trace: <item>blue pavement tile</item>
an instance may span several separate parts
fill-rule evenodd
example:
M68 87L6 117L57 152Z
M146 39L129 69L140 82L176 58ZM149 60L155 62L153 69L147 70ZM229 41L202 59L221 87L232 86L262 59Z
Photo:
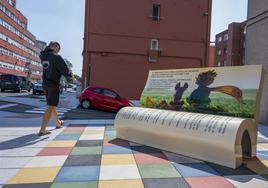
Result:
M66 161L65 160L64 166L96 166L100 165L101 161L101 155L72 155L74 156L69 156Z
M264 160L268 160L268 151L258 151L257 154L257 156Z
M116 131L105 131L105 133L104 137L108 139L116 138Z
M219 175L215 170L205 163L184 163L180 164L174 163L174 165L176 168L180 173L183 177L200 177L213 176L217 176Z
M233 168L226 167L219 165L211 163L208 163L209 165L210 166L215 170L222 176L228 176L241 175L239 176L244 175L256 175L256 173L247 168L243 166L240 166L240 167L236 169L231 169Z
M59 135L53 140L78 140L80 137L80 135L76 134L70 134L68 135Z
M72 167L63 167L58 175L55 180L55 182L73 182L86 181L99 180L100 166L74 166Z
M115 131L115 127L113 126L106 126L105 129L105 131Z
M130 148L131 147L123 146L104 146L103 148L103 152L101 153L106 154L132 154L132 152Z

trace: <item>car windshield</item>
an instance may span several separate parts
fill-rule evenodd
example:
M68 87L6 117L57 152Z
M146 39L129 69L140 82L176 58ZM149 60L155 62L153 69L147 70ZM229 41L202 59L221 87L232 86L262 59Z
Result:
M8 75L1 75L0 80L3 81L10 81L14 79L14 76Z

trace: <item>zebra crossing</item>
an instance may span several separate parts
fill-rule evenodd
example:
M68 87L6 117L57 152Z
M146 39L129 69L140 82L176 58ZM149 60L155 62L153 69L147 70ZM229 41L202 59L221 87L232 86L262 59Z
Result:
M40 114L44 114L46 109L45 105L44 107L32 108L34 109L25 111L25 113ZM57 110L59 118L63 118L64 117L64 113L66 113L72 109L68 108L57 107Z

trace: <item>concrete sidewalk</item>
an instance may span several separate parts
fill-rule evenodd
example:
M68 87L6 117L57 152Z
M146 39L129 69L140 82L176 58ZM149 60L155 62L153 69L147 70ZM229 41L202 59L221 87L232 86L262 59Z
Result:
M232 188L236 187L241 188L268 188L268 126L259 125L258 138L258 147L257 158L245 161L245 165L235 170L217 165L168 152L155 148L144 146L124 140L116 139L116 133L113 125L114 119L90 120L65 120L64 128L56 130L54 121L50 120L48 129L52 130L52 134L42 137L37 136L42 119L42 115L34 114L16 113L0 111L0 188L98 188L191 188ZM61 105L64 107L74 107L76 102L74 93L65 93L62 97L62 101Z
M268 153L268 127L259 125L258 148L258 158L252 160L246 161L246 165L235 170L208 163L157 149L144 146L126 141L116 139L115 132L113 125L113 120L71 120L65 122L68 127L54 131L53 121L48 128L52 130L52 134L43 137L39 137L35 134L39 131L39 126L26 126L0 127L0 187L7 188L62 188L80 187L97 188L144 188L171 188L175 187L188 188L212 187L223 188L232 188L236 187L241 188L255 187L262 188L268 187Z

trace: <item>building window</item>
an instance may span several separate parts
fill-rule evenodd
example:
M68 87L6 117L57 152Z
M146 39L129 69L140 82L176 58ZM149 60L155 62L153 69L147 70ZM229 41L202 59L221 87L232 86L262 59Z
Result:
M225 34L224 37L224 41L227 41L228 39L228 34Z
M221 50L219 50L218 53L219 57L222 53Z
M217 38L219 39L216 41L221 42L222 41L222 37L221 36Z
M151 50L158 50L159 48L159 41L156 39L152 39L151 42Z
M224 66L227 66L227 62L228 61L224 60Z
M224 49L224 54L227 54L228 52L228 51L225 47Z
M219 61L217 64L218 68L219 67L221 66L221 62Z
M9 4L13 6L14 8L15 6L16 5L14 0L7 0Z
M152 20L155 21L160 21L160 12L161 6L156 4L154 4L153 7L153 13Z

